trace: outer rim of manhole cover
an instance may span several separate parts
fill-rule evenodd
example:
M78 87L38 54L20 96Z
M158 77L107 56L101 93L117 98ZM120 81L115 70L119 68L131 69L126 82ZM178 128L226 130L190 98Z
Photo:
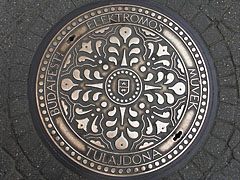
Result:
M139 1L106 1L102 2L92 3L81 7L75 10L63 18L59 23L54 26L44 38L38 48L33 58L29 74L28 89L28 93L30 109L35 128L46 145L56 158L69 168L90 179L104 178L114 179L112 178L120 179L124 177L131 179L147 178L156 179L163 177L183 166L196 152L207 136L213 123L216 112L217 104L217 96L218 90L215 69L211 58L207 49L199 36L192 27L189 26L183 19L166 8L161 7L159 4ZM209 94L209 102L205 119L208 120L204 122L198 134L187 149L178 157L175 160L159 169L160 168L155 168L156 170L138 174L129 175L131 168L127 173L122 176L119 168L119 174L110 173L107 175L104 173L97 173L97 171L88 170L69 158L53 141L50 136L51 136L50 132L47 132L42 122L43 121L39 112L40 107L37 105L38 101L35 94L38 92L37 79L39 66L46 49L51 41L60 30L74 18L86 12L102 6L115 5L119 4L132 5L141 6L155 12L152 16L154 16L159 12L168 17L180 27L182 27L185 33L191 37L204 61L206 70L209 76L208 82ZM135 82L141 81L137 74L131 73L132 70L124 69L125 68L111 72L107 79L110 79L108 88L106 83L105 87L111 92L111 84L115 77L116 76L126 73L131 80L127 82L122 78L123 83ZM107 94L109 99L119 105L124 105L125 99L116 100L112 94ZM136 101L139 96L135 97L133 94L134 98L130 97L126 102L127 105ZM137 93L142 92L142 84L137 83L133 86L140 89ZM156 160L154 165L143 166L150 169L156 166ZM124 149L121 147L116 147L117 152ZM126 87L124 87L122 93L126 93ZM68 89L68 83L66 83L66 89ZM52 135L56 133L56 132L51 131ZM104 169L106 173L109 170L108 169ZM121 143L124 142L120 137ZM76 155L72 153L71 157Z

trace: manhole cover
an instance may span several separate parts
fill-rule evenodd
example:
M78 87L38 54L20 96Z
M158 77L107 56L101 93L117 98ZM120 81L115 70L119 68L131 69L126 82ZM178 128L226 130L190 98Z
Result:
M139 176L158 177L165 175L186 161L197 148L209 129L215 112L216 100L216 81L212 62L198 37L189 26L178 17L161 8L155 9L153 5L134 3L114 3L97 4L78 9L70 14L51 30L38 49L33 60L29 80L29 92L30 106L36 128L54 154L68 166L76 170L87 177L118 177L139 178Z

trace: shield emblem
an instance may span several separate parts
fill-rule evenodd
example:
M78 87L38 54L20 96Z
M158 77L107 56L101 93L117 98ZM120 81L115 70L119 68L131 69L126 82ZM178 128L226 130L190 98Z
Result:
M128 94L129 93L130 81L131 80L125 79L119 79L118 82L118 93L122 96L124 96Z

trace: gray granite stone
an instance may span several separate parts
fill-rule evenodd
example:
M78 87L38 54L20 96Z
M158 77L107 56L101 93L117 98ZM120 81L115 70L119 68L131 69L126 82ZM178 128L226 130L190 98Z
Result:
M234 148L233 152L233 156L236 160L240 162L240 144L239 144Z
M223 11L230 7L231 3L232 4L231 0L212 0L211 2L210 0L210 5L214 7L220 11Z
M214 164L216 159L207 152L202 150L200 151L194 156L193 161L202 172L208 172Z
M175 173L173 174L169 177L168 177L165 179L163 180L183 180L179 173Z
M171 9L175 11L179 11L182 7L184 4L184 2L187 0L168 0L167 2L167 6Z
M28 76L29 66L23 65L12 65L10 69L10 74L9 81L19 81L26 82L28 78Z
M204 149L208 152L213 156L217 157L221 155L224 151L226 146L226 143L224 141L212 136L210 136L207 141L204 147Z
M201 33L205 31L211 23L211 22L208 17L204 14L200 12L193 20L192 23L193 27L196 28L197 31Z
M27 113L28 111L28 100L26 98L22 97L21 98L17 98L10 101L9 103L11 107L9 111L10 112L9 116L12 117L17 116L21 114Z
M192 163L188 163L188 165L187 165L181 170L180 171L181 175L183 176L184 180L192 180L193 176L195 180L199 180L202 179L203 175L203 173Z
M217 71L217 75L220 77L227 77L231 75L235 74L235 69L233 64L231 58L227 57L225 58L224 58L220 60L215 63ZM223 68L224 66L224 70Z
M237 104L237 96L238 94L237 89L233 88L224 88L226 89L222 89L219 94L220 96L219 100L223 102L235 105Z
M231 149L227 148L220 154L219 155L217 161L215 162L211 170L213 172L218 172L222 170L223 168L227 166L232 159L233 158Z
M236 32L240 32L240 3L239 1L235 1L237 2L234 2L224 15L223 19L223 23L225 23L231 30Z
M240 42L239 44L240 40L240 33L236 33L229 41L228 43L230 48L231 54L233 58L234 63L238 66L240 66Z
M14 168L15 170L14 166L15 164L13 159L8 156L8 154L1 149L0 150L0 168L1 166L0 171L0 179L6 179L13 171L14 173Z
M42 18L40 17L39 16L36 20L36 22L30 27L30 31L35 33L43 37L45 35L46 35L47 32L51 29L52 25L48 22Z
M227 87L231 87L235 88L237 87L237 83L236 79L237 80L235 75L230 75L232 76L224 77L219 77L218 79L218 83L221 89L222 86L222 88Z
M228 144L231 149L234 149L240 142L240 131L237 129L236 129L233 134Z
M227 165L225 169L224 167L223 173L227 179L237 180L240 179L240 167L239 169L240 165L239 162L235 161L237 160L232 160L228 165L228 167Z
M227 40L227 41L232 38L232 37L234 34L232 31L221 22L219 22L218 27L218 28L220 31L225 40Z
M13 83L9 83L9 96L10 98L14 98L22 96L26 96L27 94L27 82L11 82Z
M183 7L180 12L180 15L185 19L189 21L191 21L194 16L198 13L198 9L195 8L194 5L193 5L190 3L185 3Z
M210 178L209 180L227 180L225 176L224 178L224 175L220 172L213 174Z
M211 132L212 132L212 133L215 137L223 139L225 142L229 142L228 141L230 137L233 133L234 127L233 125L230 125L226 123L222 122L216 122L216 123L213 128Z
M215 43L221 41L223 38L218 29L215 25L213 25L209 27L202 35L206 43L206 44L211 45L213 43Z
M236 108L235 118L234 121L235 119L235 124L238 129L240 129L240 108L239 103L238 101L238 106Z
M221 18L221 12L215 8L211 6L207 5L202 5L200 8L203 13L207 15L206 16L212 20L212 21L215 20L220 20Z
M234 120L235 112L238 112L234 109L236 109L236 107L230 104L222 103L221 104L220 102L219 107L217 114L217 118L218 118L231 123L234 123ZM216 121L218 121L217 119Z
M228 50L225 42L221 41L222 42L219 42L215 44L210 47L210 51L213 57L213 58L218 59L225 57L228 57L230 54L229 50Z

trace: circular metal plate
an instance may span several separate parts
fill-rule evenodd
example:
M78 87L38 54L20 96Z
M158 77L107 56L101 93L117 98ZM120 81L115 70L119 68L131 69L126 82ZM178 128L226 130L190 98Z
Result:
M186 161L197 148L208 132L215 112L217 91L215 74L211 60L198 37L191 28L178 17L167 10L151 5L137 2L131 3L119 3L115 2L90 5L79 9L71 13L55 26L45 38L37 51L32 63L29 79L29 97L33 119L39 133L55 155L69 167L79 171L89 177L119 178L124 177L133 178L146 177L159 177L165 175Z

